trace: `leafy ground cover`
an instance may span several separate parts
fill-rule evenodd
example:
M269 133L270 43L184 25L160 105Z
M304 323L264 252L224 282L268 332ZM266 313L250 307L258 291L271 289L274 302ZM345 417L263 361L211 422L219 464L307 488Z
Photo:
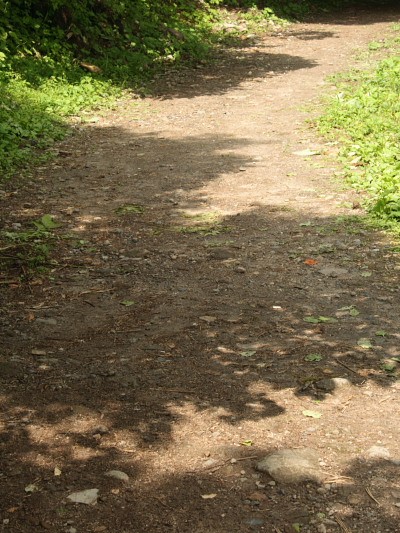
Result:
M319 126L322 132L332 138L339 139L341 146L341 158L345 165L345 175L351 186L367 193L366 205L374 220L398 232L400 231L400 163L399 154L400 134L398 126L400 115L400 57L395 53L399 51L400 37L385 40L371 42L369 46L370 52L383 51L387 57L380 61L378 65L369 70L355 70L335 77L338 90L332 99L326 111L319 121ZM397 24L394 29L398 33L400 28Z

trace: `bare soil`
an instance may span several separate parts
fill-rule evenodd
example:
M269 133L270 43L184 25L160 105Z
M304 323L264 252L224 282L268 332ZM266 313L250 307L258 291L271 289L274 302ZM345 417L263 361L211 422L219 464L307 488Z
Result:
M154 97L122 102L117 109L75 129L76 133L59 147L59 158L37 170L32 181L3 193L3 227L28 226L31 221L49 212L60 224L54 266L48 275L23 284L15 273L5 272L1 283L3 340L0 358L1 400L1 532L134 532L225 533L254 531L383 533L400 531L399 381L381 365L389 358L399 357L399 262L388 237L359 224L359 196L342 188L335 175L335 147L318 138L306 121L316 113L315 102L326 89L326 76L354 65L357 52L388 33L400 10L344 12L334 18L296 25L219 53L212 64L169 74L154 82ZM318 452L324 480L291 485L278 483L254 468L258 460L278 449L310 447ZM97 505L74 504L66 497L75 491L98 488ZM130 478L124 482L104 475L108 470L123 470ZM331 386L330 378L345 378L344 386Z

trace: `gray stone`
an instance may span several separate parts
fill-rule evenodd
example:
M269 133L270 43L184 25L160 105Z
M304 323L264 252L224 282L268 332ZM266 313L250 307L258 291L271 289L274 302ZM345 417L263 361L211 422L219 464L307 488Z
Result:
M125 473L121 471L117 470L112 470L107 472L104 474L108 477L111 477L117 479L121 481L127 482L129 480L129 476Z
M316 451L308 448L301 449L284 449L274 453L266 457L257 464L257 470L268 473L274 480L283 483L296 483L308 480L320 481L322 477L319 466L319 459Z
M210 458L206 460L205 460L203 464L203 467L206 469L211 468L217 465L218 463L218 461L216 459Z
M98 489L88 489L83 491L75 492L73 493L68 496L68 499L75 503L80 503L88 505L94 505L97 503L98 493Z
M344 378L329 378L318 381L314 384L317 388L326 392L332 392L336 390L336 389L340 389L348 387L352 385L348 379Z

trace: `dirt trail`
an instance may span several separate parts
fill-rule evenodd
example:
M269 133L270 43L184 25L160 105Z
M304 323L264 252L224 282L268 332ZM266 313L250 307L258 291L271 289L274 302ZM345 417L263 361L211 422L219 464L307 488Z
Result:
M388 33L399 12L345 13L341 19L299 25L222 53L212 66L171 74L155 83L156 97L121 104L119 109L84 127L61 146L58 160L40 169L30 185L7 197L6 228L51 212L61 224L59 248L57 268L41 284L1 286L4 304L0 318L5 332L0 362L3 408L1 442L1 531L202 533L262 531L271 532L400 532L399 383L381 367L386 359L399 356L399 265L386 237L363 229L354 218L358 198L333 182L333 149L307 127L310 103L323 92L326 76L354 65L355 52ZM285 485L254 469L257 461L275 450L305 447L316 450L319 458L320 481ZM66 497L75 491L98 488L97 506L71 503ZM111 469L125 472L130 478L124 481L105 476ZM318 154L306 157L306 149Z

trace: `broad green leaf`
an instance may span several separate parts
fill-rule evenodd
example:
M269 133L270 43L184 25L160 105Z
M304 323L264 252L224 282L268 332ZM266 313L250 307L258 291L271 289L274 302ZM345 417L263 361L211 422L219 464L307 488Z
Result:
M245 440L241 442L240 441L240 445L250 447L248 446L253 446L253 441L251 440Z
M397 367L396 363L383 363L381 367L384 371L389 372L393 372L395 371Z
M53 229L59 227L59 224L58 224L54 221L52 216L48 214L45 214L40 220L40 221L45 228L48 229Z
M371 339L365 338L360 338L357 342L358 345L363 348L367 349L371 349L373 346L370 340Z
M129 300L125 300L120 302L122 306L123 305L127 307L129 307L135 304L135 301Z
M296 533L300 533L301 531L301 525L298 523L293 523L292 525L293 529Z
M308 316L303 318L304 321L310 323L315 323L313 324L320 323L336 323L337 321L338 320L332 317L319 316L317 317L312 316Z
M337 319L331 317L319 316L318 318L319 322L328 323L336 323L337 321Z
M60 225L54 221L52 216L48 214L44 214L39 220L35 221L34 220L34 224L39 230L43 231L47 231L59 227Z
M321 321L317 318L312 316L308 316L303 319L306 322L316 324L320 322Z
M360 311L356 308L351 308L349 312L351 316L355 317L359 315L360 313Z
M144 207L140 205L136 204L127 204L122 206L121 206L116 209L116 213L120 215L129 214L142 214L144 211Z
M309 354L305 356L304 360L309 362L320 361L323 359L323 356L319 354Z
M387 334L387 332L383 330L378 330L380 331L376 331L375 334L376 336L385 337Z
M250 357L256 354L256 351L254 350L250 350L248 351L244 351L240 352L240 355L244 357Z

